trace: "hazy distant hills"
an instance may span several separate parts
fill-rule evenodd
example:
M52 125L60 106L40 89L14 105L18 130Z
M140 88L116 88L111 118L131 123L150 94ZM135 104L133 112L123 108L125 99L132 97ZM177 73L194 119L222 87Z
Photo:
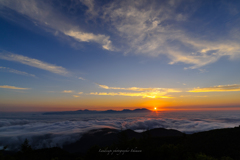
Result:
M92 114L107 113L138 113L149 112L153 112L145 108L140 108L142 109L133 109L135 110L124 109L120 111L114 110L98 111L94 110L90 110L84 109L86 110L69 111L55 112L46 112L41 114L46 115L57 115L72 114Z

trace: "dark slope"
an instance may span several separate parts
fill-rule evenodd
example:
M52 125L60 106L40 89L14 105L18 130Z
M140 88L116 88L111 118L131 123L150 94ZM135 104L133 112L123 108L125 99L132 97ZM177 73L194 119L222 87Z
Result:
M228 156L232 157L232 158L240 160L240 127L234 127L236 128L217 129L209 131L202 132L191 134L193 135L188 135L183 144L187 146L189 146L189 150L193 152L200 152L217 157Z
M71 153L78 152L85 152L91 147L94 145L104 146L108 146L112 144L113 142L117 141L118 137L116 136L119 132L118 130L106 128L102 128L104 129L98 129L92 130L82 135L82 136L79 140L74 143L63 146L63 149Z
M234 127L236 128L219 129L208 131L187 135L179 131L170 129L159 128L153 129L140 133L135 132L129 129L121 132L117 130L111 129L93 130L89 132L84 134L81 139L77 142L69 145L64 146L64 149L71 153L76 152L84 152L92 146L96 145L100 147L121 148L128 148L135 147L140 148L145 152L144 156L158 155L159 158L166 154L176 154L176 156L183 156L190 155L194 158L195 154L203 153L210 156L217 158L226 157L230 157L239 160L240 158L240 127Z
M150 159L173 160L240 160L240 127L236 127L234 128L219 129L203 132L201 132L189 135L184 134L176 130L170 130L159 128L140 133L135 132L129 129L128 130L120 131L108 128L92 130L84 134L80 140L73 144L65 145L63 149L59 148L47 148L34 150L28 145L22 148L20 152L14 153L0 150L0 159L31 160L51 160L55 159L62 160L74 160L78 159L85 160L90 160L94 159L103 160L109 159L114 160L122 159L126 160L139 159ZM109 154L105 152L100 152L100 150L117 150L115 149L126 150L130 150L132 149L141 150L141 152L132 152L121 154L118 152L110 152L114 154Z
M134 138L138 139L150 136L155 137L165 137L184 136L182 135L184 134L179 131L170 129L170 130L162 128L153 129L151 130L140 133L138 133L132 130L128 129L120 132L120 131L113 129L106 128L102 129L98 129L92 130L84 134L83 135L77 142L67 145L66 145L62 148L71 153L78 152L84 152L92 146L97 145L102 147L107 146L109 146L115 143L117 143L123 139L129 140Z
M183 133L179 131L172 129L156 128L155 129L151 129L151 130L144 132L147 134L149 134L153 137L164 137L173 136L171 137L178 136L183 136Z

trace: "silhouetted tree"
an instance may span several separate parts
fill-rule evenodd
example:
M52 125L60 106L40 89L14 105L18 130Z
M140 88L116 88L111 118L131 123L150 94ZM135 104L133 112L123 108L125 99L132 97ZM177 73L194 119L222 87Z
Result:
M21 146L21 152L25 153L33 151L32 150L32 148L29 144L29 142L26 138L24 142Z

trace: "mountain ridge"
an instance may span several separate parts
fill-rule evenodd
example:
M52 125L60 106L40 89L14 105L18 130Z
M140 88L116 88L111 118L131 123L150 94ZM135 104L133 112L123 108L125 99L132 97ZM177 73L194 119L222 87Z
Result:
M138 139L138 140L142 138L151 136L152 137L181 137L185 134L177 130L171 129L159 128L151 129L140 133L133 131L135 130L128 129L121 131L116 129L108 128L102 128L100 129L94 129L84 133L81 138L77 141L73 143L66 145L63 146L63 149L71 153L78 152L86 152L91 146L98 145L104 147L112 145L113 143L117 143L120 139L120 141L124 141L130 139L134 139L132 138Z
M132 110L128 109L124 109L119 111L117 110L107 110L103 111L91 110L86 109L82 110L71 111L67 111L51 112L45 112L41 114L46 115L56 115L71 114L89 114L104 113L137 113L141 112L139 113L146 112L152 112L151 110L144 108L139 108Z

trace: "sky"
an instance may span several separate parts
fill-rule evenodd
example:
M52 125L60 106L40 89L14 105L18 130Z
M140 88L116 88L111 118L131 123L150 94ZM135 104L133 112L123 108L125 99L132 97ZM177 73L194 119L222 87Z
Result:
M159 1L129 0L98 1L94 0L73 0L69 1L61 0L0 0L0 112L52 111L61 111L85 109L101 110L112 109L116 110L142 108L165 110L225 110L240 109L240 1L216 0L205 1L183 0L163 0Z

